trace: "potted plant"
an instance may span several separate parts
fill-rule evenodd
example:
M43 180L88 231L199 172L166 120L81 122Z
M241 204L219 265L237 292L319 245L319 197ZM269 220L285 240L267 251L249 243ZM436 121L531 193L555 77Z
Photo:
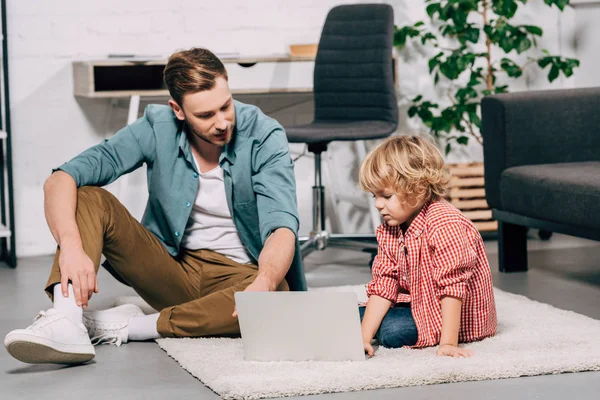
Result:
M562 75L569 78L579 64L578 60L554 55L538 47L538 41L543 35L542 27L534 25L523 25L514 23L514 18L520 8L526 5L527 0L425 0L426 11L430 20L428 25L422 21L396 28L394 42L397 49L402 52L410 39L433 51L433 55L428 60L429 72L436 88L444 88L443 102L430 100L421 94L412 99L408 112L409 117L417 117L442 144L447 155L456 146L465 146L473 139L482 145L480 100L486 95L509 92L511 81L521 77L526 68L539 68L547 72L547 81L552 82ZM461 197L456 199L464 206L460 209L477 212L477 218L491 219L491 211L482 214L483 167L463 169L468 166L449 166L462 172L452 181L460 188L470 190L475 197ZM564 11L570 0L544 0L545 5ZM493 225L487 224L486 230L493 230Z

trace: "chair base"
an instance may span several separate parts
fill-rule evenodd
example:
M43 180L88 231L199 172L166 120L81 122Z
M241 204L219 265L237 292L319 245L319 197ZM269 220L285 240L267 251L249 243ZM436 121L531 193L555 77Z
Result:
M372 252L376 252L378 248L375 235L373 234L332 234L324 230L317 232L311 232L308 237L300 237L299 239L301 252L303 258L314 251L318 250L322 251L329 247L349 249Z

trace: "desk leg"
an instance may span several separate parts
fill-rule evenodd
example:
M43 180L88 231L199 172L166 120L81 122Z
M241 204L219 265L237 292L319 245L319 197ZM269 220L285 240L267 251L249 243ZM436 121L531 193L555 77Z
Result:
M132 95L130 99L130 100L127 123L128 125L134 122L138 119L140 102L140 95Z
M128 112L127 125L129 125L136 121L138 118L140 103L140 95L132 95L130 99ZM129 175L122 175L118 180L115 196L125 205L127 206L127 202L126 193L129 182Z

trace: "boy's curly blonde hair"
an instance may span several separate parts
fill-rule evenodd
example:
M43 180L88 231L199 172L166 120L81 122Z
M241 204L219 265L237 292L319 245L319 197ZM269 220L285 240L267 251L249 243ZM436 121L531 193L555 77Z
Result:
M362 190L373 193L379 193L387 189L391 190L404 202L417 204L422 201L437 200L443 197L446 193L450 179L449 173L445 167L443 157L435 144L431 141L418 136L395 136L387 139L371 151L362 163L359 174L359 180Z

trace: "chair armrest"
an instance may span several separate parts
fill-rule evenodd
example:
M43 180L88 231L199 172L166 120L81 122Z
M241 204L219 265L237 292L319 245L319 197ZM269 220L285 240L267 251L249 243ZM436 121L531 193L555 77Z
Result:
M504 94L485 97L482 101L482 133L484 144L485 187L488 204L493 208L500 208L500 176L505 169L515 166L569 162L600 161L600 88L575 89L525 92Z

